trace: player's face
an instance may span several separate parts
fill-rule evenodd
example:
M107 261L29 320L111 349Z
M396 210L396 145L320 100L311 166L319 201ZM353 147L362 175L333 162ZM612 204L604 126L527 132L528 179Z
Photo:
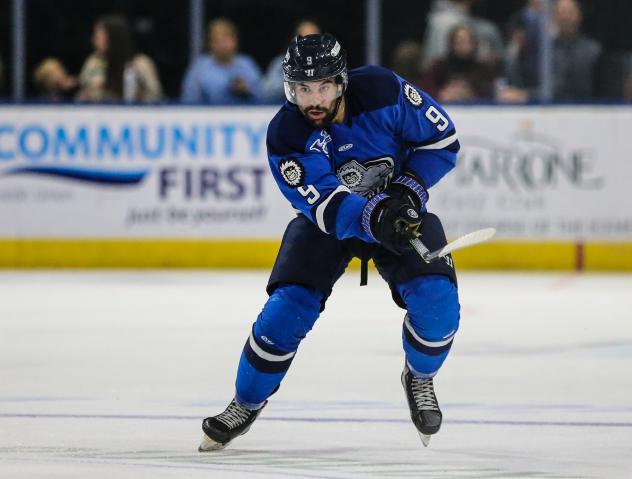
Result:
M294 87L294 91L297 105L302 113L309 122L315 126L321 127L331 123L335 115L336 100L340 96L342 91L341 86L336 84L331 78L325 80L310 82L299 82Z

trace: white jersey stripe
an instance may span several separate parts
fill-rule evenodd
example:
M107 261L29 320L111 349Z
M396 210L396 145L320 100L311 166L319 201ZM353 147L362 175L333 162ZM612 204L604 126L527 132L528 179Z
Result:
M249 339L249 343L254 352L260 357L265 360L273 362L279 362L287 360L291 358L295 355L295 351L290 353L282 355L276 355L266 352L262 348L258 346L251 332Z
M454 142L458 139L456 132L450 136L438 141L438 142L427 145L421 146L414 148L414 150L427 150L442 149L448 146Z
M316 214L315 214L318 227L324 232L328 233L325 226L324 217L325 211L327 206L331 200L337 193L342 192L350 192L349 188L343 185L340 185L325 199L319 205L316 210Z

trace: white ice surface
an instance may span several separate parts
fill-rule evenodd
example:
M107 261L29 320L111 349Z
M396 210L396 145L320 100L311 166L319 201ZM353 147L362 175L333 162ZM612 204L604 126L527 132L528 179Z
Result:
M221 411L233 395L234 374L241 349L264 300L266 272L4 272L0 272L0 479L61 478L117 479L196 478L620 478L632 478L632 275L516 274L460 274L461 326L451 354L434 383L444 414L444 427L424 449L409 419L399 376L403 363L401 344L402 313L391 301L387 286L374 274L366 287L360 288L358 275L350 272L340 280L321 318L303 344L283 384L251 431L222 452L198 454L201 418Z

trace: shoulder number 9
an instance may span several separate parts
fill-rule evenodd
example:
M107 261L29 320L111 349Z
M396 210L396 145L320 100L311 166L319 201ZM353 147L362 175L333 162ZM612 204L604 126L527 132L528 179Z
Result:
M445 131L448 126L449 126L449 122L447 118L439 111L433 106L430 106L425 113L426 118L436 125L438 130L441 132Z
M311 205L318 201L321 195L316 188L312 185L305 186L307 187L303 186L297 188L298 192L304 197L306 198L307 202Z

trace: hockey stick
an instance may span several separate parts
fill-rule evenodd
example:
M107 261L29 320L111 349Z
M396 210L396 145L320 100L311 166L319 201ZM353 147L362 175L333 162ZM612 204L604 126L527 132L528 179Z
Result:
M419 238L411 239L410 243L423 260L428 263L438 258L443 257L455 250L481 243L490 239L493 237L496 231L494 228L484 228L486 229L477 230L460 237L444 246L440 249L432 252L423 244Z

